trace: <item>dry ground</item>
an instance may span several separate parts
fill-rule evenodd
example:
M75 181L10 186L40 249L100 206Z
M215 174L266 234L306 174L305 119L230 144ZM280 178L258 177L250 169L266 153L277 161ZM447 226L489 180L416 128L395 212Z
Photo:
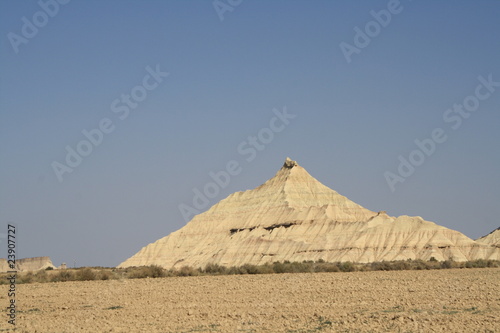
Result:
M19 312L16 332L232 332L500 332L500 268L451 270L332 273L316 273L222 276L176 277L171 278L25 284L18 285ZM7 286L0 287L0 304L7 305ZM0 331L12 331L4 313L0 322Z

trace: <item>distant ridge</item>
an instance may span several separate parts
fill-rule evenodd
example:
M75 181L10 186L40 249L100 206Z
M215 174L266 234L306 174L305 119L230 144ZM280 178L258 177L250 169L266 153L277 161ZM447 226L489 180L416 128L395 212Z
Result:
M292 261L312 260L366 262L414 259L428 260L432 257L441 260L465 261L479 259L500 259L500 249L490 245L474 241L461 233L424 220L420 217L401 216L392 218L385 211L373 212L359 205L322 184L296 162L288 158L275 176L253 190L233 193L213 206L207 211L196 216L182 228L146 246L133 256L122 263L118 267L157 265L167 268L176 268L184 266L202 267L209 263L214 263L227 266L264 263L287 260Z
M499 227L488 234L476 240L478 242L495 246L500 247L500 227Z
M28 271L35 271L48 268L49 267L53 269L57 268L53 264L50 258L46 256L36 257L20 259L16 260L15 270L19 272ZM7 259L0 258L0 272L5 272L13 270L9 267Z

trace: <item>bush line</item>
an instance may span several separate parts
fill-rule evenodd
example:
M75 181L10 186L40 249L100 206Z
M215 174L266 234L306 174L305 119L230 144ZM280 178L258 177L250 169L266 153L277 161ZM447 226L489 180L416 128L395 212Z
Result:
M86 267L75 269L53 270L42 270L35 272L18 272L17 283L35 283L100 280L121 279L154 278L188 276L227 275L266 274L299 273L340 272L371 271L416 270L428 270L458 268L491 268L500 267L500 261L479 259L474 261L460 262L449 260L440 262L432 258L428 261L419 260L393 261L387 261L368 263L338 262L330 263L322 260L314 261L293 262L287 261L270 263L259 265L245 264L241 266L228 267L216 264L208 264L203 268L196 268L188 266L184 266L179 269L165 269L156 265L122 268ZM0 285L8 283L5 272L0 277Z

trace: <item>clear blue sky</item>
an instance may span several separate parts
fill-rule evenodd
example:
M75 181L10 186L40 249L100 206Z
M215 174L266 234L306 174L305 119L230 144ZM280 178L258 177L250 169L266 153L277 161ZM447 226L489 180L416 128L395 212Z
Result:
M224 169L229 160L237 161L242 169L209 203L213 204L233 192L254 188L273 176L288 155L296 160L321 182L372 211L385 210L391 215L417 215L477 239L499 226L500 170L500 86L490 93L456 130L442 118L447 110L475 93L479 75L500 82L500 1L402 1L386 26L372 32L371 42L347 61L339 45L344 42L354 46L355 27L362 29L375 18L369 12L387 9L389 1L243 1L220 18L211 1L72 1L60 6L54 17L37 13L42 10L37 1L0 1L1 64L0 69L0 219L4 234L10 221L18 226L18 257L50 256L55 264L115 266L142 248L186 224L179 210L179 204L192 205L194 187L200 189L211 180L209 173ZM434 128L441 128L447 137L403 183L398 182L392 192L383 174L388 171L396 174L400 155L407 158L417 147L413 140L429 138ZM60 183L53 169L52 162L65 163L67 145L74 149L85 138L81 130L93 130L106 117L114 127L71 173L64 173ZM238 151L238 146L268 126L276 110L296 115L249 163ZM141 88L148 67L170 73L149 92ZM130 94L134 87L136 95L146 91L147 95L123 120L122 94ZM34 16L40 26L36 33L25 27L26 41L13 48L13 33L22 38L26 20L33 23ZM115 113L110 106L117 98L122 111ZM2 256L6 256L6 243L0 243ZM149 87L156 82L149 77Z

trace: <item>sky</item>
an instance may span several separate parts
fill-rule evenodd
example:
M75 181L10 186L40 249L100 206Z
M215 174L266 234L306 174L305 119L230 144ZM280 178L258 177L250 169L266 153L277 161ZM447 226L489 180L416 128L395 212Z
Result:
M16 257L50 256L56 267L65 261L69 266L116 266L147 245L184 226L192 213L204 211L233 192L255 188L274 176L289 155L319 181L372 211L386 210L390 216L416 215L476 239L499 227L500 200L500 130L500 1L256 1L242 0L192 1L70 0L0 1L0 256L7 257L7 224L16 225ZM195 193L206 193L211 197L196 201Z

